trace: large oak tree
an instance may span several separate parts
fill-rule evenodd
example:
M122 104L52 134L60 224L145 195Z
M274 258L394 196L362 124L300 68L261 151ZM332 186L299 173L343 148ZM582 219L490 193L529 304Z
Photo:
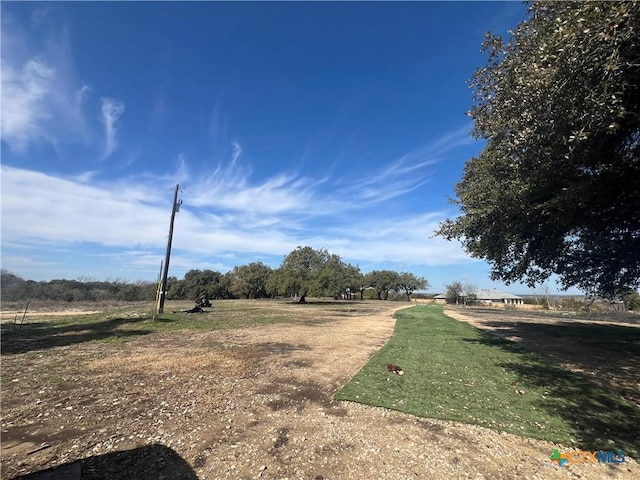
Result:
M640 2L541 2L530 3L528 16L506 40L488 33L483 47L489 56L487 66L476 71L471 83L475 100L470 115L474 121L475 137L487 140L481 154L467 163L455 194L462 214L441 224L438 233L446 238L460 240L471 255L486 259L492 267L492 278L507 281L524 281L533 287L556 273L564 288L575 286L589 293L614 297L640 285Z
M270 282L270 288L278 293L299 296L299 303L306 303L306 296L333 296L337 298L360 282L360 273L359 268L343 262L338 255L331 254L325 249L314 249L308 246L299 246L285 257L281 265L274 273Z

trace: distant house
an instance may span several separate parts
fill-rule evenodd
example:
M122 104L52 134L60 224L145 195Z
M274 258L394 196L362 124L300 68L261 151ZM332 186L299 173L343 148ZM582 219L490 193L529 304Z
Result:
M508 293L499 291L496 289L479 289L472 292L475 297L475 301L476 301L482 304L523 304L524 301L522 297ZM443 304L447 302L447 297L446 292L435 296L434 298L436 303ZM457 299L459 304L464 304L466 299L463 295Z

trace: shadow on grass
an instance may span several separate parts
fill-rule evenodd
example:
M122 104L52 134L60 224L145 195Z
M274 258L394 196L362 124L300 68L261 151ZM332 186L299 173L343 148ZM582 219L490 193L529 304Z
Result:
M481 319L488 315L492 317L501 317L507 319L513 318L515 314L519 319L532 319L536 320L540 319L561 320L576 320L625 323L635 325L640 324L640 316L631 312L616 311L598 312L572 312L549 310L515 310L494 308L478 306L457 306L447 305L447 308L455 309L463 313L473 314L474 317Z
M162 323L167 324L175 324L181 321L179 320L181 319L170 318L166 318L158 317L153 321L162 324Z
M1 341L1 354L10 354L23 353L35 350L42 350L81 343L96 340L103 340L113 337L128 337L145 335L153 332L147 329L119 330L119 327L148 320L142 316L138 318L116 318L99 321L79 320L73 323L66 321L50 320L38 322L26 322L18 329L9 324L2 324Z
M181 480L198 480L198 477L187 461L171 448L158 444L154 444L134 449L93 456L52 468L17 477L12 480L88 480L109 479L116 480L154 478L163 478Z
M556 363L574 365L574 371L608 389L617 391L628 400L640 406L640 392L637 387L640 383L640 328L616 325L589 324L572 322L563 322L556 324L545 324L524 322L498 322L484 321L483 324L496 330L501 336L519 338L527 349L542 355Z
M615 392L610 391L583 377L560 366L549 363L514 342L507 341L482 331L481 338L466 338L467 342L478 343L502 349L519 356L517 361L499 363L498 366L516 375L517 379L516 389L529 390L543 390L545 394L533 402L536 408L563 419L567 425L571 425L571 435L575 442L576 447L587 450L623 450L635 458L640 454L640 438L637 432L637 427L640 423L640 409L626 401Z
M552 338L561 338L582 343L587 347L596 347L615 352L629 353L635 355L640 355L640 328L616 325L611 325L576 323L563 322L558 324L546 324L522 322L514 322L510 323L483 321L484 326L499 328L501 332L509 336L516 336L524 338L529 338L541 335Z

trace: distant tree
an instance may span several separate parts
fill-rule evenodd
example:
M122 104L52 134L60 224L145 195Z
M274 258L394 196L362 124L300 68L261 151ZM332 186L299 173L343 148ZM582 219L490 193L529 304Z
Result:
M122 293L122 297L124 301L136 301L140 299L141 295L141 290L142 290L140 286L135 284L130 284L125 287Z
M330 254L327 252L326 256L322 257L321 261L315 274L316 282L316 294L325 295L330 295L336 299L340 298L344 290L346 282L346 272L345 265L341 260L339 256L334 254Z
M465 305L473 306L478 304L478 297L476 293L472 292L470 293L464 297L465 299Z
M308 246L303 247L299 246L285 257L280 267L272 272L266 287L269 295L280 295L299 296L299 303L306 303L306 296L331 296L338 299L359 288L362 283L362 275L358 267L343 262L338 255L329 253L326 249L314 249Z
M360 268L343 262L339 255L329 254L324 260L318 272L319 289L326 295L331 295L336 299L343 298L347 298L350 293L360 288L361 278Z
M209 270L202 270L194 269L186 272L183 281L184 292L189 299L195 299L204 296L210 299L215 299L222 298L220 294L220 282L222 275L220 272Z
M316 250L308 246L303 247L299 246L285 257L277 273L275 278L278 282L277 287L279 293L284 294L288 293L293 296L299 296L299 303L306 303L306 296L322 293L322 286L320 274L321 267L327 262L329 255L327 251L322 249Z
M550 289L549 285L546 283L540 287L540 294L541 298L539 299L539 303L545 311L555 307L555 303L552 298Z
M345 283L345 294L351 297L357 293L359 293L362 300L362 293L365 288L364 281L364 276L361 271L359 266L350 264L346 264L346 270L345 274L346 278Z
M52 300L68 302L92 300L89 290L90 286L75 280L55 279L48 282L42 282L42 291L47 298ZM124 300L124 292L130 286L123 281L112 287L112 299Z
M266 287L267 295L273 298L280 295L286 295L293 296L293 293L285 287L286 282L285 276L281 268L275 268L272 272L267 282Z
M0 290L3 301L19 301L28 298L29 288L27 281L5 269L0 270Z
M398 279L396 285L397 289L402 292L406 295L408 301L412 300L411 299L411 295L414 291L419 290L424 290L428 288L429 284L427 280L422 277L418 277L413 274L409 272L403 272L399 274Z
M214 299L229 299L236 298L232 291L233 278L232 271L228 271L220 277L219 283L216 286L214 294L211 298Z
M398 288L399 275L397 272L388 270L374 270L365 275L365 282L368 286L373 288L376 291L378 300L387 300L390 291Z
M475 305L478 299L477 298L476 289L475 285L469 283L465 283L462 288L462 294L464 301L464 305Z
M458 281L455 281L450 284L445 285L446 291L446 299L447 303L454 304L458 304L463 294L463 287L462 283Z
M247 265L234 267L230 273L230 291L237 297L250 299L263 298L267 295L267 284L272 273L272 269L261 262L253 262Z
M640 285L640 2L617 2L537 1L530 4L528 18L517 27L508 40L488 34L483 47L489 54L488 64L476 72L471 84L476 99L470 113L475 125L474 135L487 141L481 153L466 164L462 179L456 186L457 203L463 214L442 224L438 233L448 239L459 239L472 256L485 259L491 264L491 277L508 282L523 281L533 287L558 274L563 288L575 286L592 295L614 298Z
M637 291L635 291L630 294L628 301L628 309L634 311L640 311L640 293Z
M89 277L80 277L76 280L58 279L47 281L41 281L25 280L6 270L2 270L0 281L3 301L48 300L68 302L105 301L109 300L132 301L150 300L154 298L156 286L154 282L139 281L135 282L129 282L122 279L117 279L106 281L98 281Z
M640 293L635 290L630 290L621 296L621 299L625 310L629 310L636 311L640 310Z
M169 299L174 300L184 300L188 299L187 291L184 285L183 280L179 280L174 276L170 276L167 280L167 295Z

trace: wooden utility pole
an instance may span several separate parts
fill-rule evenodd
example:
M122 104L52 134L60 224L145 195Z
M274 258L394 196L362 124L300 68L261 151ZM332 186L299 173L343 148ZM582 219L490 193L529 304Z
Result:
M159 303L158 304L158 313L162 315L167 291L167 281L171 249L175 215L179 208L178 196L179 186L180 185L176 184L174 195L172 211L170 223L169 233L164 265Z

